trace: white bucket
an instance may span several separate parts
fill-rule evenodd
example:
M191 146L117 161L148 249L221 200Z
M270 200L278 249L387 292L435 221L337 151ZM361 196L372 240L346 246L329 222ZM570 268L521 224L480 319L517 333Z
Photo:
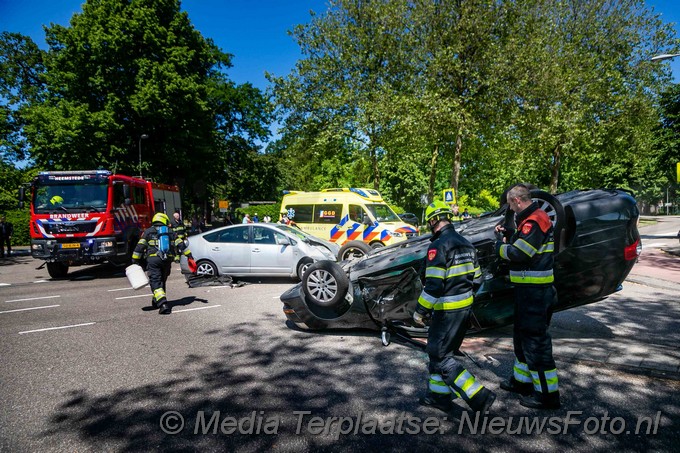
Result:
M125 273L133 289L137 290L146 286L149 282L147 276L141 266L134 264L126 267Z

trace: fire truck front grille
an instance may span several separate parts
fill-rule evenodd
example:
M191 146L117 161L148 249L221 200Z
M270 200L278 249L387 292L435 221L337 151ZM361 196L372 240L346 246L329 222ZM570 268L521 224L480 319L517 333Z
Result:
M46 232L49 234L63 234L86 233L90 233L95 230L97 223L96 221L82 221L80 222L52 222L45 225Z

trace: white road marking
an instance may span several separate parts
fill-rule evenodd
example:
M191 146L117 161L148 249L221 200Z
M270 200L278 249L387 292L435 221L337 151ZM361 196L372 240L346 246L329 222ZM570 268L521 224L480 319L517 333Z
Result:
M115 300L131 299L132 298L149 297L153 295L149 293L147 294L143 294L131 296L127 296L115 298Z
M52 305L48 306L44 306L27 308L10 310L4 311L0 311L0 314L10 313L17 312L32 310L35 310L49 308L59 307L61 305Z
M31 333L48 331L53 330L57 330L70 328L84 326L94 325L95 323L96 322L91 322L89 323L84 323L80 324L63 326L47 328L19 332L20 335L23 334Z
M0 286L10 286L10 284L8 283L0 283Z
M49 281L47 280L39 280L37 281L32 282L34 283L46 283Z
M55 295L51 296L47 296L23 299L9 300L4 301L7 303L24 301L28 301L46 299L59 298L62 296L58 295Z
M112 289L106 291L111 292L112 292L128 290L132 290L134 288L130 287L127 287L125 288Z
M222 306L219 304L217 305L208 306L202 307L192 308L186 309L172 310L172 313L176 313L190 311L200 310L214 308Z

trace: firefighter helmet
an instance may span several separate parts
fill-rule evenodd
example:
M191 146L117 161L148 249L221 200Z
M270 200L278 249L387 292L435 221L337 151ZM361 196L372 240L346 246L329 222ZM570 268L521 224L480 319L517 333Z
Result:
M152 219L152 223L158 223L162 224L166 226L170 226L170 221L167 215L159 212L160 213L156 213Z
M449 205L441 201L434 201L427 206L425 216L425 220L429 223L432 219L441 220L451 220L453 217L453 213Z
M64 200L61 196L57 195L55 195L50 199L50 203L53 205L62 204Z

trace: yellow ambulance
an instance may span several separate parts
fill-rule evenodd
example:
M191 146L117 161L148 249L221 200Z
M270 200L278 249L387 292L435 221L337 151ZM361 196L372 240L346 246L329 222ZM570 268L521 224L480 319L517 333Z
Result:
M312 235L335 243L341 246L338 256L341 261L356 256L362 256L372 249L400 242L417 235L416 229L410 225L403 222L398 216L385 202L377 190L363 188L333 188L315 192L286 191L281 204L282 212L302 230Z

